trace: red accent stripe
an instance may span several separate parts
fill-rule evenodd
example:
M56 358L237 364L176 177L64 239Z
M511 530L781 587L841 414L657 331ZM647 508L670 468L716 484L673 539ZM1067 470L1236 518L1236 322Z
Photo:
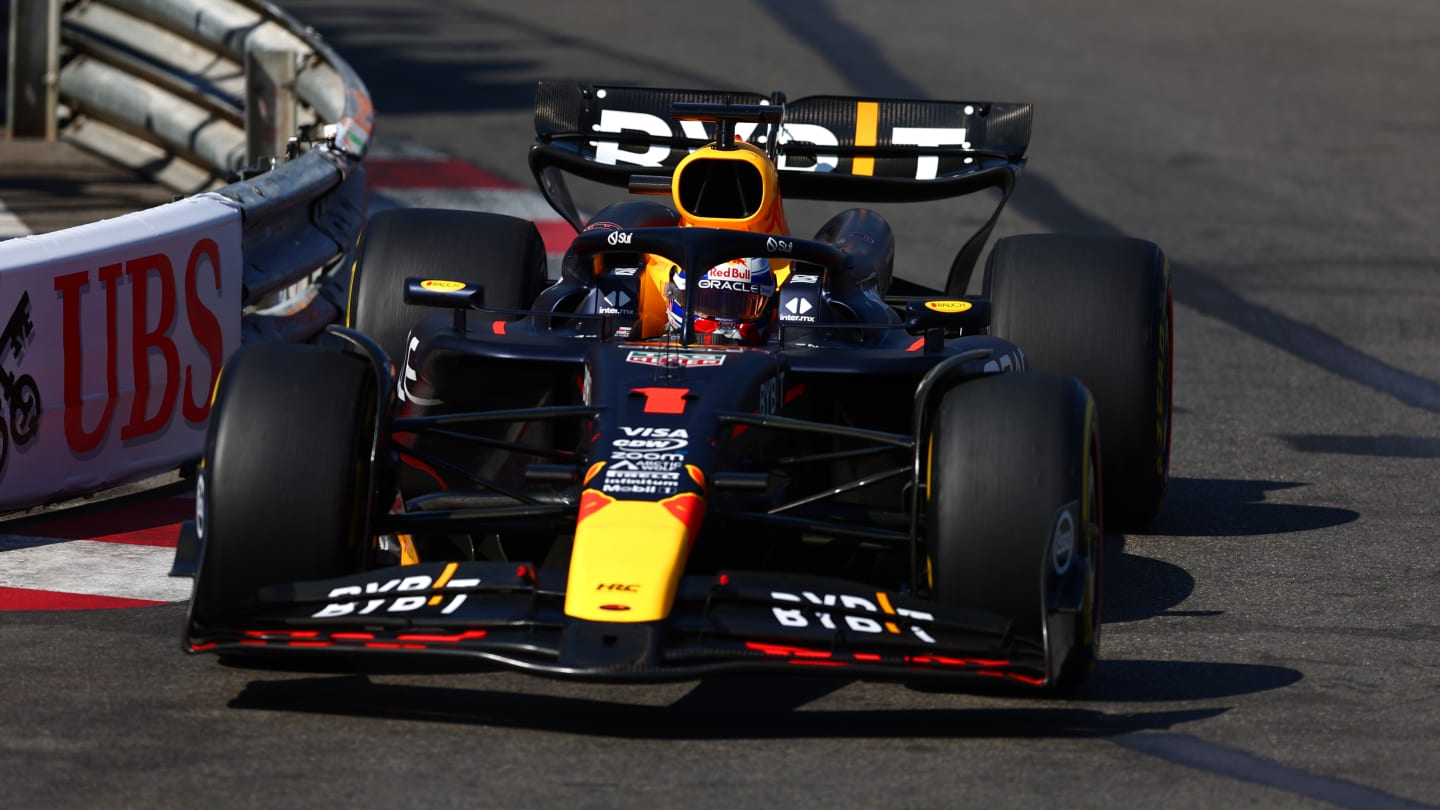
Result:
M975 675L1010 679L1032 685L1043 685L1046 679L1032 677L1014 672L979 667L1004 667L1010 665L1008 660L966 659L926 655L921 656L905 656L905 662L914 665L936 664L966 668ZM852 662L841 660L833 660L831 652L785 645L746 641L745 648L761 652L767 655L788 658L787 664L798 665L840 667L847 666ZM882 656L870 653L853 653L854 662L881 662Z
M378 188L421 188L454 189L479 188L520 188L521 186L503 177L483 170L464 161L454 158L433 160L411 159L366 161L365 165L367 176L371 185Z
M179 530L179 523L194 518L194 502L192 498L155 498L147 501L127 504L80 516L20 525L8 530L9 534L24 536L74 540L91 540L127 544L175 548Z
M448 490L448 486L438 472L431 466L411 456L401 452L399 455L401 462L429 476L439 485L442 490Z
M1007 660L973 659L954 658L936 655L924 655L920 656L907 656L905 662L915 664L936 664L948 666L969 667L1004 667L1009 666L1011 662Z
M0 610L85 610L142 607L168 603L161 601L70 593L42 590L0 587Z
M507 326L507 322L502 320L492 321L492 330L494 334L501 335L506 334Z
M396 637L398 641L441 643L456 643L468 640L486 638L487 630L468 630L454 634L404 634Z
M831 652L791 646L747 641L744 646L749 649L762 652L768 655L800 657L815 659L827 659L831 657Z
M243 632L246 637L257 638L275 637L282 639L286 638L299 639L312 639L320 637L320 631L298 631L280 630L247 630Z
M923 336L917 339L905 350L908 352L918 351L924 347L925 339Z

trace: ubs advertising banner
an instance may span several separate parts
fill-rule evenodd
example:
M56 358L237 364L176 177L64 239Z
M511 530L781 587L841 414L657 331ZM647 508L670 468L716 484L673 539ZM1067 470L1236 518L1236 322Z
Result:
M213 388L223 362L238 347L242 293L241 213L219 199L201 196L113 219L56 232L0 242L0 409L0 510L26 507L103 488L171 469L201 453Z

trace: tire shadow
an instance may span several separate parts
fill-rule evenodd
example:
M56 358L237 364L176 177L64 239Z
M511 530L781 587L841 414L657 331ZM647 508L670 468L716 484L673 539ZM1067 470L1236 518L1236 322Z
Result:
M687 695L668 706L643 705L586 697L542 695L480 689L375 683L364 675L250 682L228 705L232 708L520 728L589 736L644 740L686 740L844 738L1082 738L1107 737L1143 731L1161 731L1224 714L1226 707L1113 712L1081 707L1072 702L965 708L934 703L948 701L946 693L899 692L899 699L921 708L796 710L851 683L834 679L742 677L702 681ZM1272 688L1298 679L1298 672L1255 666L1253 671L1231 682L1246 682L1249 689ZM1199 672L1185 681L1199 682Z
M1305 487L1306 483L1225 479L1173 478L1170 482L1164 509L1145 533L1149 535L1197 537L1240 537L1306 531L1337 526L1357 520L1360 514L1352 510L1334 507L1287 503L1273 503L1266 500L1268 493Z
M1164 509L1151 525L1138 535L1161 538L1253 538L1334 527L1357 520L1360 513L1342 508L1266 501L1268 493L1300 488L1304 483L1224 479L1175 478L1171 480ZM1102 588L1103 621L1109 623L1137 621L1163 614L1176 615L1173 609L1192 594L1196 582L1190 573L1171 563L1125 552L1129 535L1115 533L1105 535L1105 576ZM1217 615L1214 611L1186 615Z

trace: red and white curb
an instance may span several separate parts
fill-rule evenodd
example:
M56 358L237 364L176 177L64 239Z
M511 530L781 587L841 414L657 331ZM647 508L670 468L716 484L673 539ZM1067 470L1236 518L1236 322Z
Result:
M84 516L28 524L20 535L0 533L0 610L44 610L136 607L184 601L190 597L191 579L169 577L180 523L193 517L193 497L159 499L96 510ZM376 141L364 163L372 190L370 212L398 207L421 207L496 212L533 220L546 244L552 276L558 276L559 260L576 234L536 191L447 154L405 141ZM0 237L24 233L22 224L0 205Z
M25 526L20 534L0 534L0 610L51 610L138 607L182 601L190 597L191 579L169 577L181 521L194 517L193 497L160 498L96 510L82 516L56 519Z
M549 205L538 191L439 151L401 140L376 139L363 162L372 191L370 213L397 207L453 209L507 214L534 222L545 243L552 277L558 277L559 260L576 235L574 229Z

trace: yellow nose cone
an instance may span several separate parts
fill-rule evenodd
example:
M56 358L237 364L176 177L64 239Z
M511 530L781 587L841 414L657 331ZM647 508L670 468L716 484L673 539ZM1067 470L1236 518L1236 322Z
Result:
M565 605L566 615L595 622L642 622L662 620L670 614L695 532L703 515L704 501L698 494L684 493L657 502L616 500L594 489L583 493L570 564Z

